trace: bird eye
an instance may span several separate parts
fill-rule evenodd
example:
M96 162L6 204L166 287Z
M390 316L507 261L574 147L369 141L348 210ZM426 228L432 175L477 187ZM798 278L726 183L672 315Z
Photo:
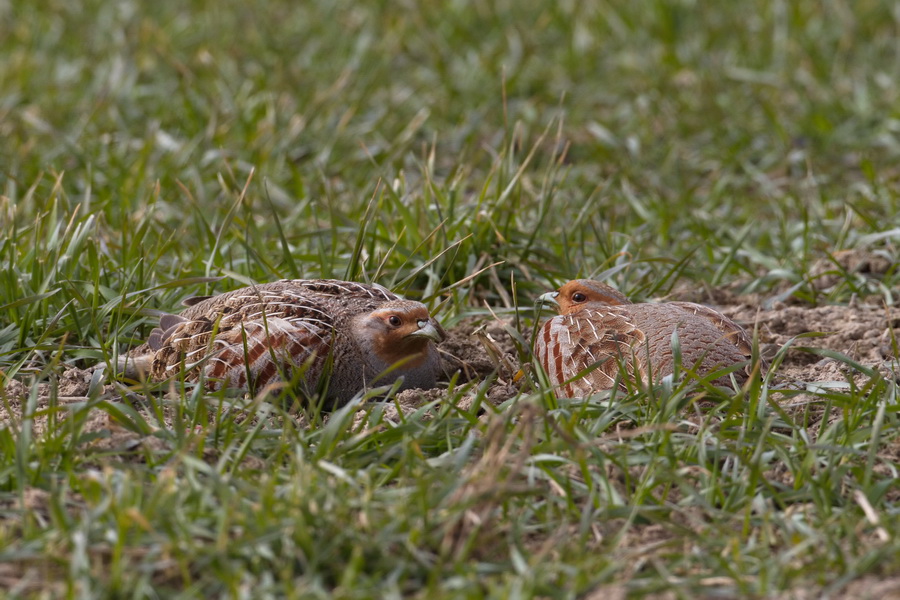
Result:
M577 292L572 295L572 301L576 303L580 303L585 301L587 299L585 294L578 292Z
M388 320L389 324L394 327L398 327L402 324L402 320L398 316L394 315L391 315Z

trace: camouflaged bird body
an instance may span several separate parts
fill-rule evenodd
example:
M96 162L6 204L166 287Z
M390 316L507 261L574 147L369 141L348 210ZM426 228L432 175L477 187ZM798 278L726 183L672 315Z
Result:
M613 300L589 301L579 305L560 300L562 314L552 318L543 325L535 342L535 354L551 382L557 385L557 397L578 397L618 386L625 388L629 383L637 385L658 380L674 372L673 333L678 332L682 369L694 371L701 376L739 363L748 363L751 356L752 339L740 326L713 309L699 304L679 302L655 304L647 303L633 304L616 291ZM739 383L745 382L751 369L747 366L732 373ZM724 375L712 383L727 386L731 379ZM593 287L605 286L597 282L588 282ZM568 290L564 285L559 294Z
M160 327L152 332L144 349L152 353L151 378L160 381L181 374L189 381L203 380L210 389L231 388L260 391L271 385L289 382L297 383L305 394L312 395L324 382L321 377L328 372L326 396L338 404L345 403L359 391L374 384L386 385L403 375L403 389L413 387L433 387L440 369L440 361L433 344L427 344L421 353L402 358L400 367L376 382L376 378L395 362L396 357L385 361L368 337L358 334L365 329L364 318L378 310L419 311L427 318L427 310L420 303L403 300L381 286L334 280L281 280L208 297L190 298L184 302L188 307L180 315L164 315L160 320Z

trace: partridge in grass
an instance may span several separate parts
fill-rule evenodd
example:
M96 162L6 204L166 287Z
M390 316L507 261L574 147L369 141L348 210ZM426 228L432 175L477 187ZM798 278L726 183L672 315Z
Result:
M622 293L603 283L591 280L573 280L562 286L559 291L546 294L540 300L558 304L559 315L550 319L541 327L534 345L535 354L560 398L585 396L597 391L611 389L617 385L624 389L627 381L635 384L656 381L674 372L673 334L677 331L682 365L702 376L740 363L747 366L733 372L735 379L742 384L752 372L750 364L752 339L743 328L711 308L689 302L649 303L631 303ZM731 379L726 374L712 382L717 385L727 385Z
M159 328L152 331L146 344L132 352L138 370L149 374L152 380L162 381L183 374L188 381L203 381L211 390L223 387L260 391L271 384L296 382L308 396L324 386L329 406L341 405L369 386L390 384L402 376L401 388L433 388L441 368L436 343L444 339L444 331L422 303L402 299L380 285L331 280L283 280L208 297L196 297L183 301L187 308L180 315L162 315Z

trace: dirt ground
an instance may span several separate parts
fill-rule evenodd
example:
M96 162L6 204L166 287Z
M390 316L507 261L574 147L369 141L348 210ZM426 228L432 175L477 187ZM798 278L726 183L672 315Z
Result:
M886 378L898 379L898 365L895 349L900 332L900 310L871 302L856 301L849 306L810 306L777 304L771 308L760 308L760 299L734 296L724 291L698 292L692 290L676 292L671 299L700 302L714 307L748 329L757 328L761 353L771 362L786 345L790 345L777 369L774 387L791 391L789 405L804 406L814 399L801 391L815 389L817 384L836 386L846 385L850 379L861 380L866 377L842 360L813 353L817 348L841 353L865 367L877 370ZM510 334L512 323L487 316L483 318L470 318L449 329L447 338L440 346L447 375L455 375L457 382L492 380L486 395L489 401L498 404L515 396L518 390L516 374L523 365ZM104 398L118 402L126 392L123 386L103 382L90 370L70 368L63 371L55 382L38 383L36 405L39 411L49 405L52 392L57 406L86 401L91 385L102 385ZM0 425L20 419L22 404L33 391L25 378L11 381L5 388L5 401L0 401ZM446 394L439 389L427 391L408 390L399 394L397 403L384 411L387 418L399 406L403 409L413 410ZM102 412L85 423L85 431L101 430L110 427L106 413ZM34 432L39 435L46 428L47 415L35 419ZM814 332L819 333L811 337L796 337Z

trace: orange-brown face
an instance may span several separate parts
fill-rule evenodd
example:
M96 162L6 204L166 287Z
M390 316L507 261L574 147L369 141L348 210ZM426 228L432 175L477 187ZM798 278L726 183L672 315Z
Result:
M430 343L441 341L447 336L439 323L430 316L425 306L417 302L399 301L367 314L365 327L372 333L373 350L380 358L390 364L415 355L424 353Z
M589 304L614 305L622 305L631 303L621 292L602 282L584 279L568 281L556 293L555 300L559 307L559 314L570 314L580 310Z

